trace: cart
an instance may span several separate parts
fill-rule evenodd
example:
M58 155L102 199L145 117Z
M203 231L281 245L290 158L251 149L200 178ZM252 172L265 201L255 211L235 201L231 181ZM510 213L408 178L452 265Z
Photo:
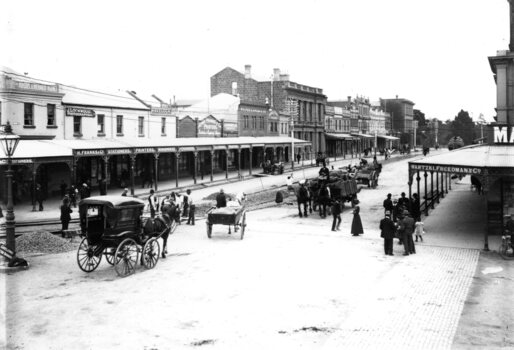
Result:
M159 259L161 249L158 239L162 237L165 243L168 237L176 228L176 224L166 216L159 216L154 219L142 217L145 202L137 198L118 196L96 196L82 200L79 204L80 223L82 240L77 250L77 262L81 270L88 273L94 271L99 265L104 255L109 265L114 265L115 270L119 276L124 277L134 273L138 260L147 269L154 268Z
M228 225L229 229L228 233L231 234L231 226L234 226L234 232L240 231L240 239L242 240L244 236L246 224L246 211L243 204L242 206L237 202L228 202L226 207L219 208L213 207L207 211L207 218L206 222L207 230L207 235L209 239L211 238L213 229L213 225Z

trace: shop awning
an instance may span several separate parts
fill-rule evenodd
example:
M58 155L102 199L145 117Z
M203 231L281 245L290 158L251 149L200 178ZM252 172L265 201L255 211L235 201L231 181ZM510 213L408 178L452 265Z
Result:
M373 138L376 136L372 135L364 134L357 133L353 133L350 135L355 136L362 138Z
M325 133L325 137L328 139L343 140L353 140L354 138L352 135L343 133Z
M397 137L386 135L377 135L377 138L382 138L388 140L399 140L399 138Z
M484 168L514 168L514 146L502 145L485 145L481 144L464 147L437 155L425 157L421 159L409 162L409 169L414 170L419 170L449 172L460 174L483 174Z
M66 145L58 145L52 140L25 140L20 140L12 158L14 163L22 163L35 158L44 158L67 157L72 157L72 148ZM0 163L6 163L6 156L4 148L0 146Z

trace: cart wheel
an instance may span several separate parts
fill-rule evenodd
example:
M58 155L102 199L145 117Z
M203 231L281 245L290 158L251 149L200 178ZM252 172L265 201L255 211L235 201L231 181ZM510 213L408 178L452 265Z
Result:
M114 257L115 262L114 266L116 271L119 276L124 277L134 273L138 259L139 252L136 243L133 239L128 238L123 240L117 248Z
M109 249L104 251L104 253L106 260L110 265L114 265L114 261L115 249L113 248L109 248Z
M212 233L212 224L207 223L207 236L210 240Z
M150 238L145 244L143 248L142 255L142 260L143 266L147 269L152 269L157 263L159 259L160 251L160 247L159 243L156 238Z
M97 268L100 263L102 256L101 251L99 255L97 251L95 255L95 250L99 249L97 245L89 245L86 237L81 242L78 249L77 254L77 261L79 266L81 270L88 273L93 271Z
M241 241L244 237L245 230L246 224L246 212L244 212L242 218L240 226L241 224Z
M79 248L77 251L77 262L81 270L85 272L91 272L95 270L98 266L102 260L102 252L99 253L94 251L98 250L98 245L91 245L87 242L87 238L84 238L80 243Z

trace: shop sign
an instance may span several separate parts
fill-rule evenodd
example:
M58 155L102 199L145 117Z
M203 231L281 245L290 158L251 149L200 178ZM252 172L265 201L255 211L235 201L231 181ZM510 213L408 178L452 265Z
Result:
M151 107L151 115L171 116L173 115L173 111L172 108L155 107Z
M124 148L122 149L108 149L107 152L108 155L125 154L131 154L133 150Z
M456 166L434 165L410 164L410 169L413 170L427 171L442 172L458 174L473 175L481 175L484 169L475 167Z
M105 154L104 150L97 150L94 149L90 150L75 150L74 153L77 156L101 156Z
M155 151L155 149L153 148L136 148L135 151L135 153L154 153Z
M91 109L82 108L74 107L66 107L66 115L69 116L91 117L95 117L95 111Z
M167 152L174 152L176 151L175 147L159 147L158 150L160 152L166 153Z
M206 136L211 137L220 136L221 134L221 123L215 119L207 117L201 121L198 122L198 136Z
M493 129L493 142L496 143L514 143L514 134L513 129L512 127L504 126L494 126Z
M31 159L11 159L11 164L29 164L33 163L33 160ZM0 164L8 164L8 160L6 159L0 159Z

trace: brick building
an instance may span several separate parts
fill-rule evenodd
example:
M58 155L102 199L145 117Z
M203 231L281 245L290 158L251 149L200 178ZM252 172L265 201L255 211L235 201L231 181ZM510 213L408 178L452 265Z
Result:
M274 69L272 79L261 81L252 78L250 65L246 65L243 73L229 67L222 70L211 77L211 97L220 93L228 93L239 97L242 103L260 105L269 104L270 109L275 110L279 115L279 133L284 134L287 128L284 118L292 116L294 121L293 130L295 138L311 141L312 146L308 149L299 149L306 157L311 157L318 152L325 152L325 146L324 125L326 98L321 89L300 84L290 81L288 74L281 74L280 69Z
M380 104L382 108L391 115L391 130L393 134L400 136L400 142L403 143L414 144L414 126L413 128L414 112L413 107L415 103L407 99L397 97L393 99L381 99Z

